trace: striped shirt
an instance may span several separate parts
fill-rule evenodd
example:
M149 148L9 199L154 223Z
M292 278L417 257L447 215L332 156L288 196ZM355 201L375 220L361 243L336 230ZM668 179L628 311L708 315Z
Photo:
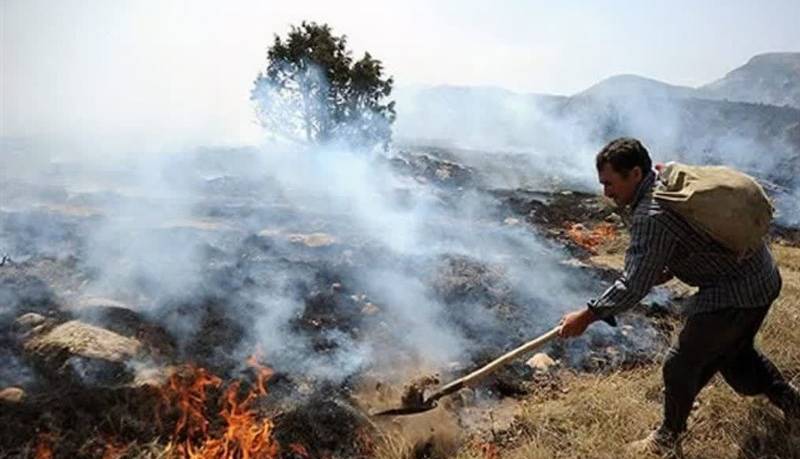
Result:
M704 232L696 229L677 213L662 206L652 195L656 177L651 171L638 186L631 208L630 221L630 245L625 254L623 273L599 298L589 301L588 306L598 318L609 318L636 305L656 283L661 274L667 270L684 283L698 287L698 291L689 302L684 312L688 315L734 307L739 308L766 307L778 296L781 288L781 276L766 242L748 258L740 259Z

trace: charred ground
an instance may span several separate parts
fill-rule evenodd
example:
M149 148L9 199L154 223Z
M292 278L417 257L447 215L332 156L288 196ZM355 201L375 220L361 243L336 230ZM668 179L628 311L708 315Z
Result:
M109 219L108 207L148 205L143 199L108 191L75 193L55 186L45 188L21 181L3 185L2 241L9 258L0 268L0 395L2 457L173 457L187 454L186 445L201 448L230 426L229 419L220 415L229 389L246 409L254 426L267 419L276 450L259 451L262 457L367 457L387 455L387 438L396 436L412 446L394 452L419 457L449 456L471 440L514 433L508 401L557 393L565 387L559 368L573 372L608 373L641 367L658 358L675 326L675 305L686 292L676 288L663 289L615 329L601 327L584 339L553 345L545 351L550 360L512 364L474 389L465 390L439 408L445 421L421 433L404 420L386 423L369 418L370 411L400 402L403 382L432 373L445 383L552 326L559 313L542 306L544 299L521 287L526 281L503 258L487 261L456 250L412 257L394 253L351 226L345 218L295 206L274 197L269 184L233 174L200 181L190 217L135 226L118 245L136 244L143 234L165 246L193 241L196 255L179 268L198 277L192 296L164 289L157 277L137 276L134 269L124 270L126 288L108 289L107 274L98 269L88 234ZM390 199L398 206L412 206L421 189L437 209L457 208L467 195L479 197L481 214L469 223L486 235L514 242L517 233L539 240L558 257L556 265L577 291L599 291L617 274L625 235L621 217L595 195L567 190L496 189L483 172L459 162L457 156L438 149L403 150L382 163L410 185L395 189ZM364 270L405 274L421 281L425 292L444 307L437 320L445 321L470 343L463 357L443 367L430 366L416 348L398 345L395 338L415 330L398 330L390 297L364 278ZM203 391L204 429L187 429L181 404L164 395L178 383L197 384L202 374L211 381ZM253 319L272 313L263 298L297 298L299 307L285 310L279 335L294 337L279 350L258 350L266 330ZM251 356L274 369L264 394L248 398L259 386L259 374L247 360ZM131 258L131 251L103 253L119 268L166 261ZM796 244L797 230L776 227L775 237ZM379 358L352 360L367 342ZM536 254L519 253L521 266L534 267ZM437 218L446 224L465 224L445 210ZM485 417L506 416L502 423Z

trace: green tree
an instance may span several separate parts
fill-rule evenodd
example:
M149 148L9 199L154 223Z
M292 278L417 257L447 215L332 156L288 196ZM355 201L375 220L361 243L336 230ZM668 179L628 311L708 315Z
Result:
M391 139L391 125L395 118L394 101L386 101L392 92L393 78L385 77L381 62L366 52L360 60L354 61L348 48L345 36L334 36L329 25L303 21L299 27L293 26L285 40L276 35L267 55L267 68L257 76L251 94L259 123L273 135L290 140L319 144L334 141L343 141L352 146L368 148L387 147Z

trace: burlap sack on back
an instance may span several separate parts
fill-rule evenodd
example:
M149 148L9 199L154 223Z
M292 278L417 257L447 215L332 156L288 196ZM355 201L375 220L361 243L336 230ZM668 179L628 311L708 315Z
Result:
M661 171L654 193L654 198L680 214L692 224L707 233L716 240L739 255L744 256L759 247L767 233L773 216L774 209L763 189L752 177L728 167L720 166L692 166L673 162L666 165Z

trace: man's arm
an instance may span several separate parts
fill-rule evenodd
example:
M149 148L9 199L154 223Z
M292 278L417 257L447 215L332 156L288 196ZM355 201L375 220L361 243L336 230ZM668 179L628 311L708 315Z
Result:
M561 337L579 336L594 321L608 318L625 311L637 304L661 278L665 270L667 261L672 254L676 242L673 235L669 233L664 224L658 220L656 216L650 216L634 223L631 229L631 243L625 255L625 264L623 274L598 298L589 302L587 308L566 315L562 320Z

